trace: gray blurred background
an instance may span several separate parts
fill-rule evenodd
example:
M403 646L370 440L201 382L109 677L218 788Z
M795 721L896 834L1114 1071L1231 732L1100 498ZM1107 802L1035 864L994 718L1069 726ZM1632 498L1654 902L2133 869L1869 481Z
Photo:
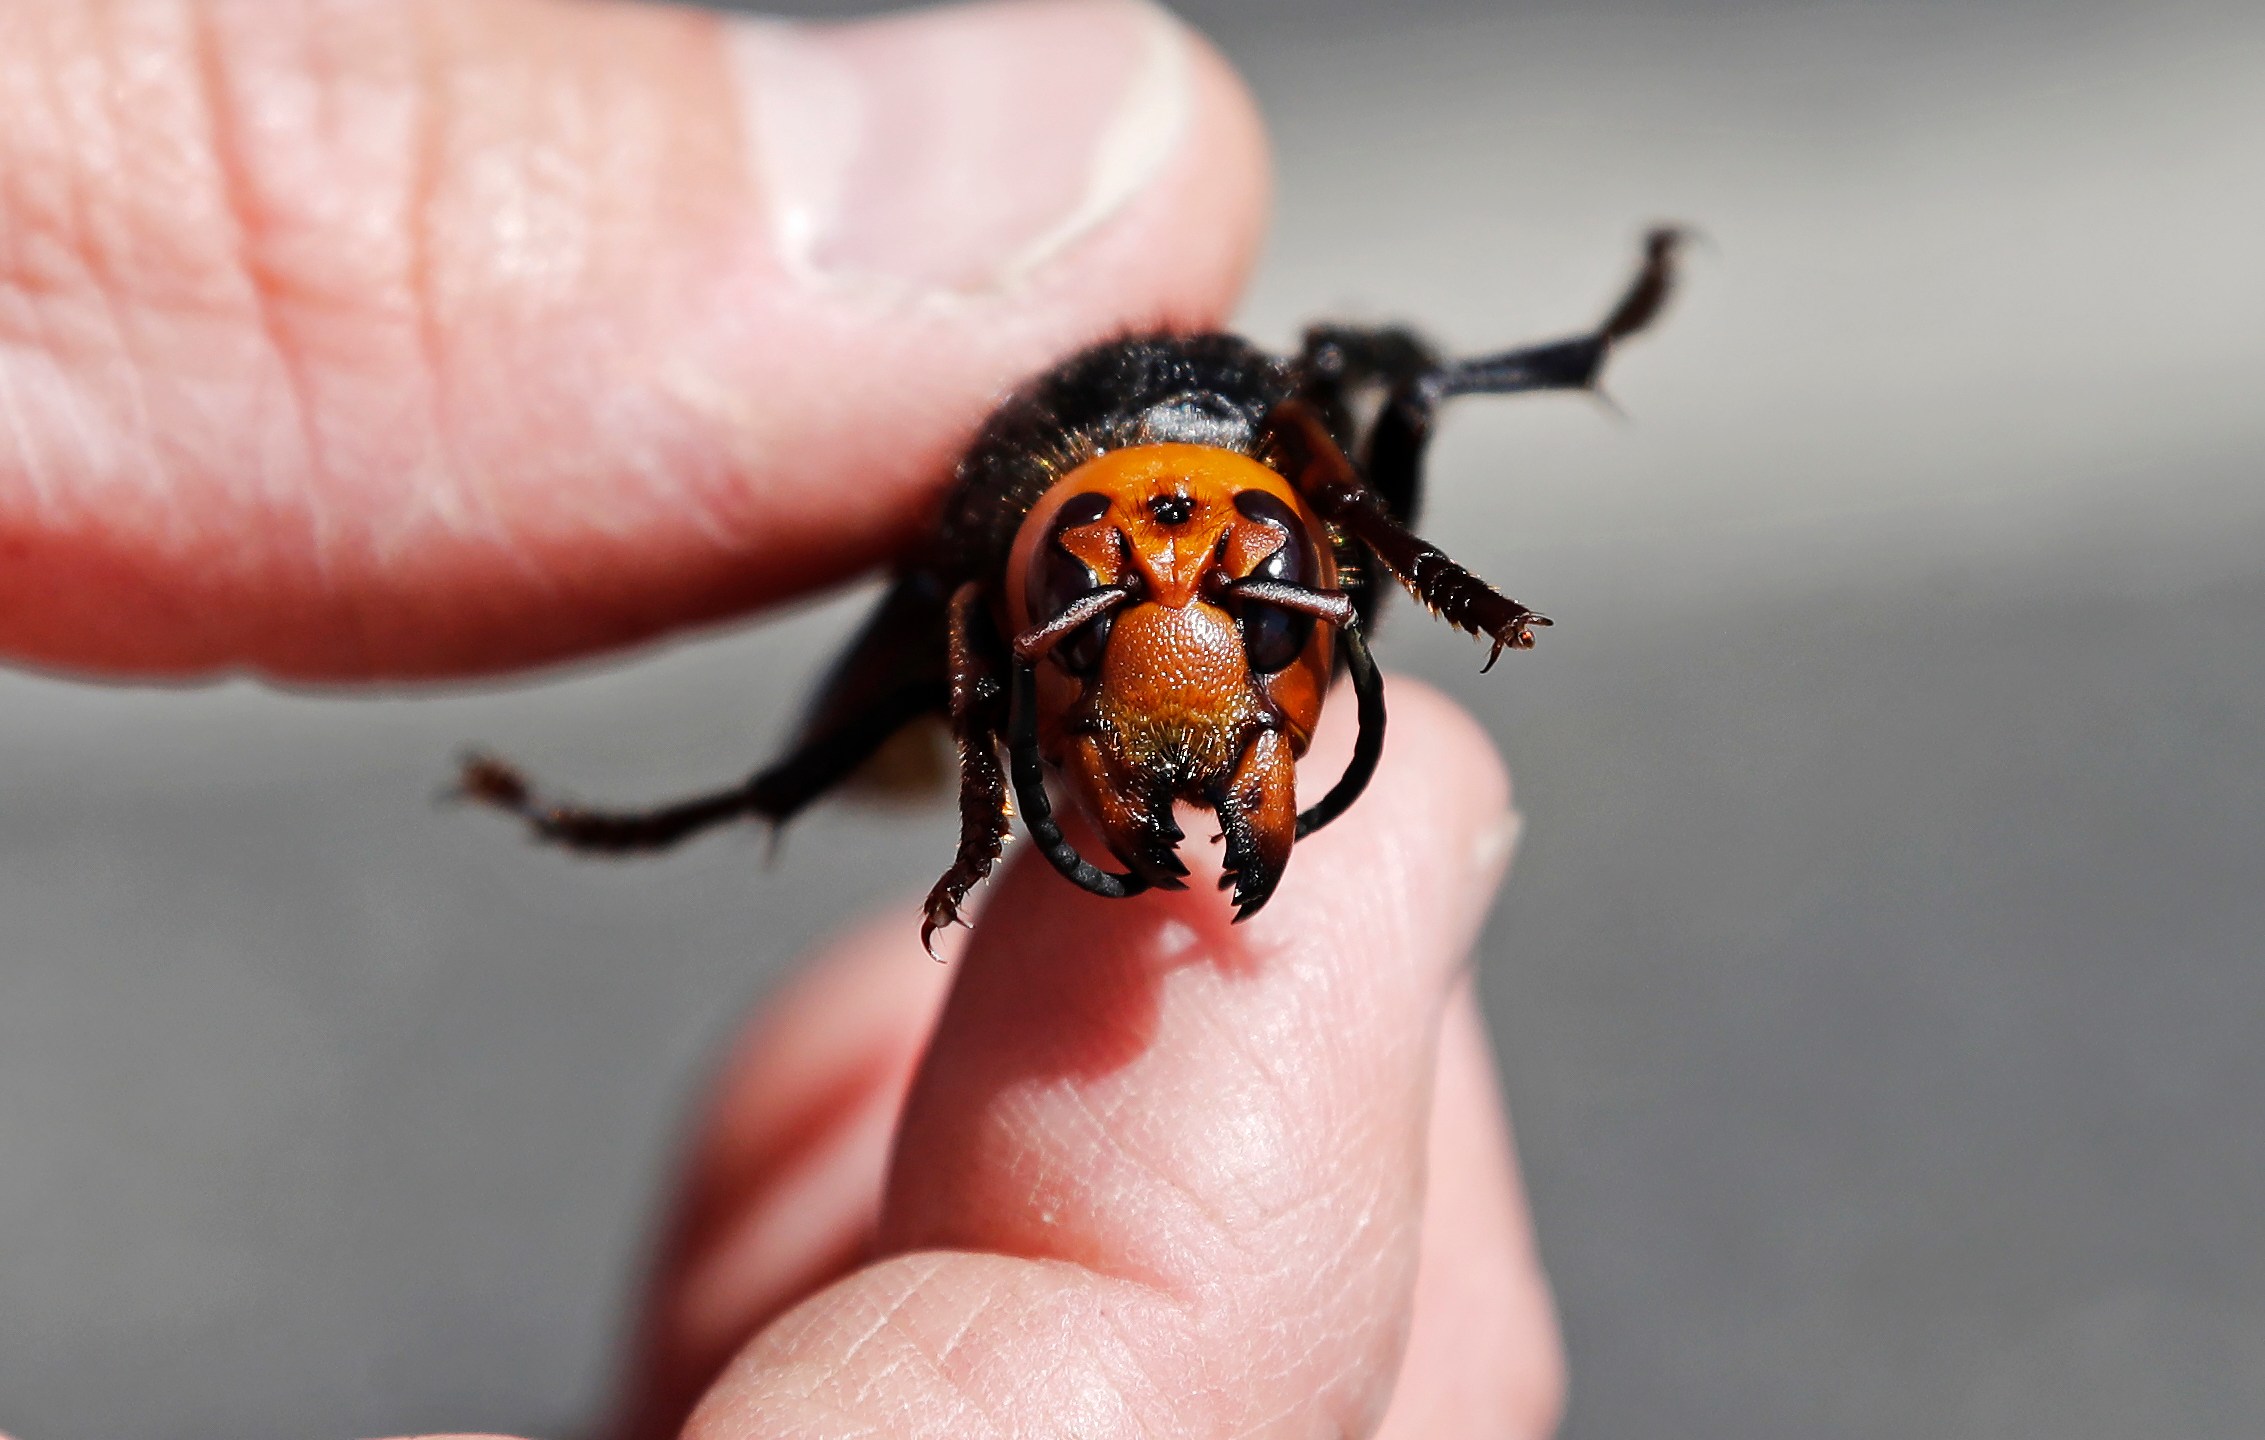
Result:
M1450 688L1486 719L1514 763L1529 838L1486 941L1485 985L1573 1359L1576 1440L1820 1437L2255 1437L2265 1433L2265 190L2265 12L2250 4L1945 3L1209 4L1187 7L1253 79L1280 147L1279 221L1244 325L1281 342L1308 316L1408 317L1462 348L1546 336L1589 322L1623 277L1641 223L1674 216L1707 230L1681 304L1612 376L1628 423L1574 397L1465 405L1437 448L1430 525L1466 560L1560 618L1544 647L1480 678L1476 647L1399 612L1388 659ZM766 753L862 596L565 678L442 698L303 698L240 685L169 694L0 677L0 1419L23 1440L260 1440L455 1428L566 1433L600 1400L683 1105L736 1017L813 938L927 883L949 847L947 818L829 808L797 829L774 870L753 841L714 842L654 866L578 866L428 803L460 743L484 738L585 789L634 798L736 773Z

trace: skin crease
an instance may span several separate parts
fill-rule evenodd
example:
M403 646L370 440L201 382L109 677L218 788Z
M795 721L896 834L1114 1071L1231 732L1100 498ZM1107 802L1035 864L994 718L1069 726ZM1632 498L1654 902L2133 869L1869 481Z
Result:
M1264 211L1264 153L1247 97L1209 50L1194 47L1188 137L1126 205L1009 290L911 309L803 285L772 257L733 110L720 22L689 11L513 0L0 0L0 647L19 662L119 678L251 671L298 681L478 675L583 655L797 595L874 562L915 531L950 459L1000 388L1088 339L1157 322L1216 324L1242 282ZM1234 929L1202 869L1190 894L1097 902L1019 855L991 887L974 935L940 967L921 956L909 903L843 941L765 1013L724 1071L688 1159L627 1388L622 1433L727 1440L815 1434L1059 1434L1507 1436L1546 1434L1561 1394L1556 1345L1464 966L1508 845L1507 792L1484 736L1442 699L1395 677L1390 745L1367 799L1300 850L1269 910ZM1349 749L1350 705L1327 711L1308 771L1333 776ZM911 23L997 35L1031 11L944 11Z

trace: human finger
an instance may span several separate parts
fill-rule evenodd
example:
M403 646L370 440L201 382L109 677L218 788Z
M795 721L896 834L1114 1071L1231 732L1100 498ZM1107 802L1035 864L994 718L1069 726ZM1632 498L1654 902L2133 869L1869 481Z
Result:
M0 0L0 547L0 651L39 665L173 675L231 667L323 680L458 674L559 659L768 603L867 567L905 544L998 390L1081 343L1127 327L1213 323L1241 282L1263 212L1263 145L1246 97L1215 54L1158 8L1131 0L971 5L837 27L766 23L648 4L489 0L348 4L317 0Z
M1423 1203L1423 1171L1439 1023L1509 846L1506 783L1482 733L1435 692L1395 681L1391 738L1373 788L1345 821L1305 841L1269 908L1240 927L1214 897L1189 893L1104 902L1071 889L1027 854L1007 870L977 927L905 1112L878 1233L881 1257L791 1312L755 1341L696 1412L688 1432L705 1440L794 1433L798 1424L863 1420L908 1435L985 1433L1367 1434L1381 1418L1408 1327Z
M674 1434L703 1389L766 1321L864 1258L878 1211L888 1138L949 971L925 960L900 916L869 923L835 944L751 1023L727 1060L690 1155L667 1256L659 1271L619 1433L634 1440ZM1381 1436L1385 1440L1506 1440L1552 1434L1563 1404L1563 1365L1553 1308L1535 1251L1485 1032L1467 983L1451 1004L1441 1036L1427 1146L1427 1185L1409 1339Z

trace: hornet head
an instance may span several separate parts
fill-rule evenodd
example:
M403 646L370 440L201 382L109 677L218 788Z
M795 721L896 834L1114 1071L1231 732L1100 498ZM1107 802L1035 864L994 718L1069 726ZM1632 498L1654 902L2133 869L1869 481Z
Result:
M1330 680L1338 632L1352 621L1326 529L1281 474L1240 452L1176 442L1106 452L1066 475L1028 513L1014 543L1001 601L1017 664L1016 733L1030 737L1138 887L1183 888L1176 803L1210 810L1218 816L1239 919L1261 907L1276 886L1299 830L1294 767L1310 742Z

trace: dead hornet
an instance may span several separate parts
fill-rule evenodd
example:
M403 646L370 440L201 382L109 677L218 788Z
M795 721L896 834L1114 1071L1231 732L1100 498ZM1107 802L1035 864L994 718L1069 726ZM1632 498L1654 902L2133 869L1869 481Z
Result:
M779 825L851 775L906 725L947 714L959 750L961 832L956 858L926 899L922 939L958 919L968 892L992 870L1009 832L1011 792L1035 843L1066 879L1104 898L1185 887L1176 804L1216 815L1238 921L1265 905L1296 842L1344 814L1372 778L1386 725L1382 683L1364 636L1392 579L1440 618L1502 650L1528 648L1547 619L1495 590L1414 533L1424 451L1442 402L1462 395L1593 388L1614 345L1648 325L1669 296L1682 230L1652 230L1635 280L1599 327L1569 338L1455 362L1405 330L1315 326L1294 358L1274 357L1229 334L1139 335L1089 347L1018 389L989 417L965 455L935 523L830 674L786 756L731 789L642 812L605 813L541 800L505 762L478 756L464 766L462 794L520 816L540 838L582 851L657 851L720 823L751 817ZM1295 774L1338 670L1348 674L1359 709L1359 741L1344 776L1309 810L1295 808ZM1124 870L1102 869L1067 840L1054 816L1050 773Z

